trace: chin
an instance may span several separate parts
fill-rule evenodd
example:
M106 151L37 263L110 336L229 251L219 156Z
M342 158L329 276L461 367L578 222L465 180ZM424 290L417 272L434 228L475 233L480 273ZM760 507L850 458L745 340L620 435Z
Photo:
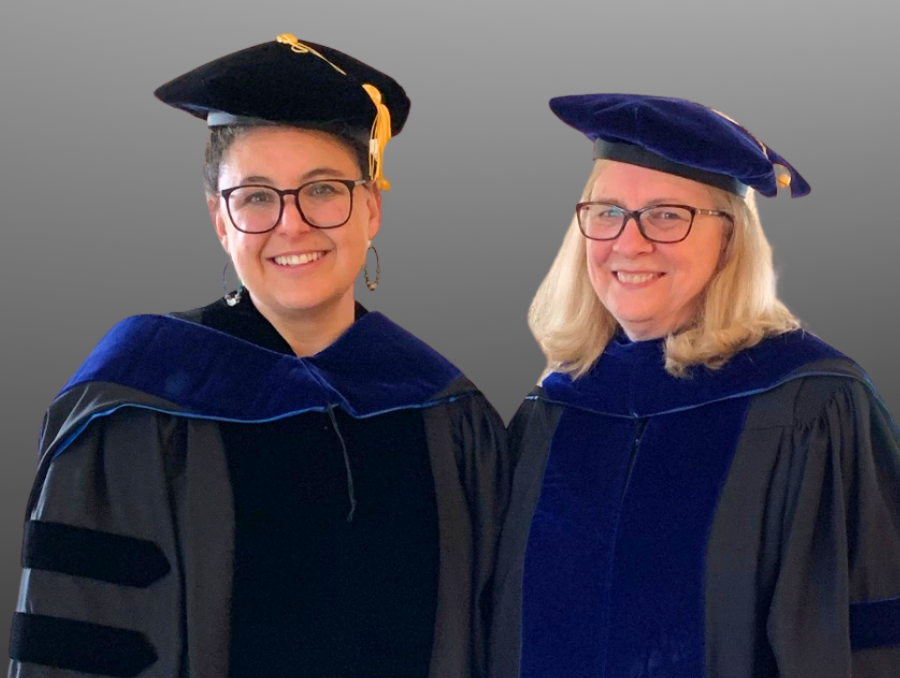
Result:
M285 313L305 313L323 310L336 306L345 297L348 292L352 295L352 287L347 290L325 289L310 289L308 287L279 293L258 295L259 302Z
M273 300L272 306L286 313L307 313L326 309L334 305L336 299L333 297L319 297L299 295L297 297L285 298L280 298Z
M616 309L611 311L612 314L620 324L643 324L652 323L656 316L652 311L632 308L628 309Z

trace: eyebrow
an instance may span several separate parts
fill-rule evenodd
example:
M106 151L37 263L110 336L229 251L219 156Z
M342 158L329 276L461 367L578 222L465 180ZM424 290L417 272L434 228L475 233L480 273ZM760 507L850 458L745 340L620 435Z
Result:
M685 204L682 199L664 197L662 198L656 198L645 203L644 207L658 205L669 204L678 205ZM595 198L591 198L590 202L600 202L620 207L624 209L628 209L623 202L615 198L603 196Z
M327 167L318 167L307 172L300 177L300 182L303 183L321 177L342 177L346 173L335 168ZM271 178L263 175L253 175L242 178L240 185L253 184L261 183L262 184L273 185L276 183Z

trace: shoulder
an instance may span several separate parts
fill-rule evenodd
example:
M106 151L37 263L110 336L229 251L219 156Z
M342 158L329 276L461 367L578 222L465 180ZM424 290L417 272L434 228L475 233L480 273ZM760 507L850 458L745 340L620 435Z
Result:
M564 405L554 401L549 398L543 386L539 385L534 388L525 398L510 421L508 428L511 435L516 437L528 429L537 426L542 428L547 427L555 427L556 421L561 413ZM568 379L568 377L561 374L561 378Z
M428 344L378 311L370 311L357 320L345 334L322 354L334 351L352 350L362 358L370 358L374 360L399 361L398 367L417 368L423 371L436 370L458 377L463 374L453 363Z
M856 362L811 334L797 331L779 338L767 340L769 347L761 347L771 355L774 349L780 352L804 352L808 358L784 373L773 385L754 396L748 416L748 427L794 426L805 427L840 410L843 416L854 418L871 407L887 412L869 376Z
M145 392L169 399L183 391L218 367L237 365L250 346L227 335L200 325L170 316L156 315L139 315L127 318L114 325L100 341L61 391L60 396L77 387L90 383L116 385L132 390ZM194 381L189 384L189 376L194 376Z
M507 429L508 440L514 465L519 466L521 459L534 459L541 466L565 408L563 404L548 400L543 387L538 386L526 397L511 420Z
M207 305L188 310L168 313L167 316L177 319L204 325L209 324L211 320L227 312L235 307L228 307L223 298L220 298L215 301Z
M469 378L459 372L433 399L433 407L426 408L426 412L433 411L425 417L434 422L443 421L446 426L455 431L455 435L467 437L471 435L505 438L505 424L497 411L487 398Z
M861 380L851 376L807 374L798 376L752 397L747 417L747 429L805 426L813 422L824 414L828 406L837 399L846 399L851 402L867 402L877 397Z
M79 386L88 383L95 383L108 385L125 384L133 386L127 376L140 372L147 372L162 367L158 357L171 354L193 344L186 334L199 326L169 317L157 315L139 315L126 318L113 326L102 338L63 388L56 400Z
M184 312L165 315L151 314L144 314L127 317L115 324L100 340L88 357L84 365L106 362L121 356L131 356L143 347L163 343L178 344L189 338L194 338L211 333L211 329L205 323L205 319L215 304L209 306Z

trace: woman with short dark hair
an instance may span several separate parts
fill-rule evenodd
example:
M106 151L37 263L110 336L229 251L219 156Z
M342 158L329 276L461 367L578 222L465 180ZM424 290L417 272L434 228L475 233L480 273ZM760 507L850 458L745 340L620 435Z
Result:
M204 171L208 205L218 238L236 268L241 286L209 306L184 313L129 318L112 329L50 407L41 440L41 463L27 511L21 592L11 643L12 676L104 675L209 678L485 676L486 615L496 542L508 486L503 424L478 390L445 358L377 312L369 312L354 300L354 282L362 268L370 290L379 282L378 254L365 258L381 225L383 147L404 126L410 102L394 79L338 51L284 35L273 41L232 54L193 70L156 90L160 100L206 120L212 129Z

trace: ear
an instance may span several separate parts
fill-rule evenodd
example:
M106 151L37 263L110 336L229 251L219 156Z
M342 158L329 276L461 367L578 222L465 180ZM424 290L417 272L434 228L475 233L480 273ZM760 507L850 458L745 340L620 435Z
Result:
M373 182L366 194L366 203L369 213L369 217L367 227L367 236L370 241L374 238L380 228L381 216L381 195L380 190L377 185Z
M730 226L727 228L723 228L722 237L718 259L716 266L714 276L723 270L731 255L733 247L734 233L735 227L728 222Z
M736 224L730 220L723 220L722 240L721 251L724 254L732 245L735 238Z
M222 214L223 210L219 209L221 202L220 196L217 195L208 197L207 201L210 214L213 223L218 237L222 246L226 253L230 254L228 238L227 221L228 217Z

